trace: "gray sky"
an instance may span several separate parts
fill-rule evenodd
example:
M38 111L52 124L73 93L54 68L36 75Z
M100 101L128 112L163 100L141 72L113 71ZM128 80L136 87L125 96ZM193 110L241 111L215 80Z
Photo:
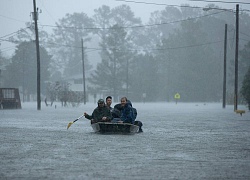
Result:
M132 9L136 16L141 18L145 23L147 22L151 12L162 9L166 6L157 5L117 1L115 0L49 0L36 0L37 7L43 11L39 16L39 23L49 25L54 25L57 20L64 17L66 13L83 12L91 16L93 15L93 10L98 8L104 4L113 7L123 4L129 5ZM33 10L33 0L0 0L0 44L1 42L0 48L4 55L10 56L14 51L14 44L8 43L1 40L4 36L12 33L17 31L21 28L25 28L25 22L31 22L31 18L30 14ZM193 6L203 7L210 3L198 1L196 2L188 0L134 0L137 2L141 2L161 4L176 5L188 4ZM235 3L230 4L228 3L213 3L223 8L235 9ZM239 8L246 9L250 9L250 4L242 4ZM237 2L243 2L250 3L250 0L241 0ZM224 0L224 2L231 2L234 0ZM51 28L45 29L43 30L47 31L51 31Z

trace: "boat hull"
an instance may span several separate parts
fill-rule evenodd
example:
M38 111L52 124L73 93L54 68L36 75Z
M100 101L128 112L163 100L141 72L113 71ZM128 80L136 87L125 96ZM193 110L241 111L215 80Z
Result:
M134 134L138 132L139 126L133 125L134 124L124 123L115 123L100 122L92 124L91 123L92 129L93 127L94 132L98 133L107 134Z

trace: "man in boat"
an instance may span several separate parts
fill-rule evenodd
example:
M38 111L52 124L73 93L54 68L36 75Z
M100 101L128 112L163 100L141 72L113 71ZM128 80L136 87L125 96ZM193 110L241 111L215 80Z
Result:
M120 116L120 110L119 110L116 108L111 107L112 101L112 97L111 96L107 96L106 99L106 105L108 109L109 109L111 113L112 119L115 118L119 118Z
M115 118L110 122L121 123L128 123L133 124L134 122L132 108L130 104L128 102L127 104L127 99L126 97L122 97L121 99L121 103L117 105L115 105L115 109L119 110L120 112L120 116L119 118Z
M107 96L106 99L106 105L108 109L112 112L113 108L111 107L112 101L112 97L111 96Z
M113 118L114 119L110 122L123 123L129 123L134 124L138 126L139 126L139 132L143 132L142 128L142 124L143 125L141 121L135 121L135 120L137 116L137 111L136 109L132 107L132 103L126 97L122 97L121 99L121 103L114 106L114 112L117 112L112 114L114 116L113 114L115 114L119 117Z
M107 106L106 107L103 99L99 99L98 102L98 107L95 108L92 114L93 115L88 115L85 111L84 114L85 118L89 119L90 121L91 119L91 124L99 122L110 122L112 118L111 115L111 113Z

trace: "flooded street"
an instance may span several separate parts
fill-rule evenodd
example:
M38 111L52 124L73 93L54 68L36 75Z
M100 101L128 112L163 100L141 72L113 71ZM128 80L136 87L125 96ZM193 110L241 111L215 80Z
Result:
M92 103L75 108L67 107L61 107L58 103L57 108L43 106L41 111L36 111L36 103L22 103L22 110L0 110L0 162L0 179L126 179L250 179L250 115L249 110L241 116L233 112L233 105L223 109L221 104L203 103L154 103L132 103L139 113L137 119L143 122L143 133L132 135L103 135L94 133L88 120L83 118L76 122L67 130L67 124L86 112L90 114L96 105ZM237 108L247 110L244 105Z

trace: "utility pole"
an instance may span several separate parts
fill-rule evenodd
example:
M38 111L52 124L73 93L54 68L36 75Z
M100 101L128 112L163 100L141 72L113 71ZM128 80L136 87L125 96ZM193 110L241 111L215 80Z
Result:
M237 109L238 103L238 55L239 33L239 4L236 4L236 40L235 55L235 88L234 97L235 95L234 100L234 111L238 110Z
M82 49L82 61L83 75L83 88L84 100L84 104L86 104L86 93L85 78L85 71L84 56L84 52L83 39L81 39Z
M37 62L37 110L41 110L41 104L40 87L40 58L39 41L38 29L37 22L38 17L37 15L36 0L33 0L34 12L35 29L36 39L36 46Z
M126 97L128 97L128 90L129 84L128 86L129 76L129 61L127 57L127 61L126 74Z
M22 76L23 76L22 80L23 80L22 84L23 98L23 102L25 102L24 95L25 94L24 91L25 93L24 87L25 77L24 79L25 76L24 65L25 67L24 62L24 57L26 59L25 51L23 51L22 64ZM26 61L25 62L26 64Z
M223 108L227 107L226 106L226 67L227 51L227 24L225 24L225 30L224 45L224 68L223 83Z
M114 102L118 102L118 98L117 87L117 77L116 79L117 75L117 67L116 63L117 65L116 58L117 57L118 57L117 53L115 52L117 52L115 48L113 50L114 58L113 56L114 60L113 69L114 70L113 79L113 89L114 87L113 91L114 97Z

